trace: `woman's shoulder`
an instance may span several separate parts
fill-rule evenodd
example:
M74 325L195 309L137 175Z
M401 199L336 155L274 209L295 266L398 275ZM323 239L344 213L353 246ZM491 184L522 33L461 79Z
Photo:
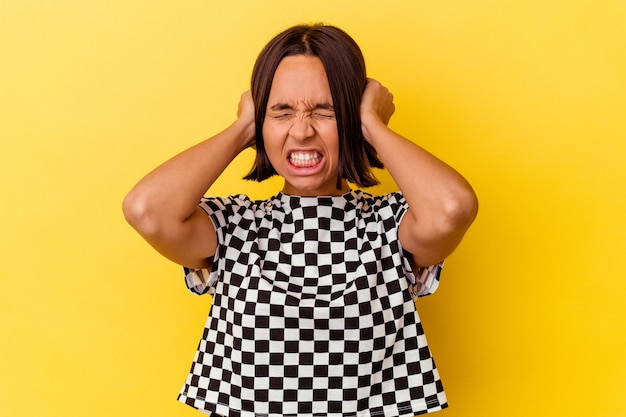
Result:
M357 190L355 193L355 201L359 206L377 208L400 205L404 205L406 200L400 191L396 191L379 194L375 194L364 191Z
M219 203L225 205L258 205L271 202L277 196L274 196L264 199L253 198L246 194L240 193L242 194L234 194L223 196L213 196L209 195L202 197L202 202L209 203L214 202Z
M271 209L276 199L276 195L265 199L253 198L246 194L231 194L233 195L221 196L205 196L200 200L200 205L205 211L216 212L237 212L241 213L245 211L254 212L262 211L265 212Z

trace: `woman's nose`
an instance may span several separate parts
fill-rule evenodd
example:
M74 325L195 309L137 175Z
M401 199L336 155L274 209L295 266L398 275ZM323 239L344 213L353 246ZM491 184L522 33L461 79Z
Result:
M304 115L299 115L294 117L292 125L290 129L290 135L296 139L300 140L308 138L314 135L314 130L310 118Z

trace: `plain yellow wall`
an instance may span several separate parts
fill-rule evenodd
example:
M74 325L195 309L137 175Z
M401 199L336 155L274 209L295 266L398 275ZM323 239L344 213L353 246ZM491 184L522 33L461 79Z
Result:
M324 21L346 29L362 46L372 76L384 82L396 96L397 111L391 126L456 167L472 182L482 202L479 217L457 252L448 259L439 292L418 304L452 406L439 414L447 417L626 416L626 31L626 4L623 0L543 1L312 1L102 1L4 0L0 5L0 211L0 415L9 417L128 416L199 416L176 400L194 353L211 299L191 296L184 287L180 268L161 258L125 224L120 208L123 196L142 175L168 157L223 128L233 120L240 92L247 89L251 67L260 48L277 32L294 23ZM257 198L276 192L279 183L251 184L239 180L249 167L251 153L238 159L215 187L216 194L244 191ZM387 175L383 188L394 189Z

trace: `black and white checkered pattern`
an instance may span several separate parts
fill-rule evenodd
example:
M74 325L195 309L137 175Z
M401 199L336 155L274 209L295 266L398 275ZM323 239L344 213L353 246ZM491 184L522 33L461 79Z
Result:
M204 198L201 204L216 226L218 246L212 271L186 269L187 286L196 294L209 293L213 295L213 304L190 373L179 397L180 401L207 412L223 416L413 416L447 407L446 398L414 304L414 297L429 294L437 288L441 264L414 272L399 245L397 229L408 204L399 192L377 197L358 191L353 191L341 196L327 197L299 197L281 194L265 201L253 201L242 195L225 198Z

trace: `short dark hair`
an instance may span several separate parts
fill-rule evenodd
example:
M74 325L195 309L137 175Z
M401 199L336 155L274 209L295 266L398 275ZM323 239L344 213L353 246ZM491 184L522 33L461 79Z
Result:
M364 58L358 45L347 33L337 27L321 24L312 25L297 25L282 32L273 38L264 48L259 55L254 66L251 83L251 91L255 107L256 158L252 169L244 178L250 180L262 181L276 174L265 151L262 130L270 91L275 72L282 59L288 56L301 55L313 56L320 59L326 71L335 111L339 138L338 187L341 177L361 187L367 187L379 184L372 171L372 167L382 168L383 164L373 147L364 140L361 128L360 109L361 98L367 82Z

